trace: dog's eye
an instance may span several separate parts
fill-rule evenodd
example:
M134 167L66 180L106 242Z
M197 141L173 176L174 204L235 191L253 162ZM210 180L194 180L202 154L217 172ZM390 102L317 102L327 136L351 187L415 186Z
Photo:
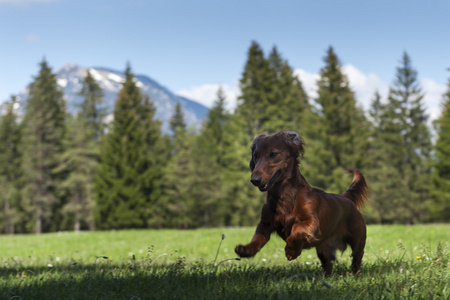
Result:
M253 156L254 161L256 161L258 157L257 153L256 155L255 153Z
M270 158L273 158L277 156L279 154L275 152L271 152L269 155Z

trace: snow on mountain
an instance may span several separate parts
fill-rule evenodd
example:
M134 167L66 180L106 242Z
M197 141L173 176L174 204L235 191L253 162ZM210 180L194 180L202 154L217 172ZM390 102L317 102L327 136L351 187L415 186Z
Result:
M103 90L104 95L103 102L109 113L112 113L117 96L118 91L120 90L125 79L124 72L122 72L100 67L96 67L87 69L73 64L66 64L56 72L57 82L64 94L67 104L68 112L75 113L78 109L76 105L83 101L82 97L76 94L81 90L83 80L89 70L92 75ZM136 84L141 90L142 94L148 94L156 109L155 119L156 118L162 121L162 131L169 134L170 130L169 121L175 110L175 104L179 101L184 112L185 121L188 126L199 126L208 113L208 108L197 102L175 94L152 79L144 75L135 75ZM18 95L19 101L24 105L29 92L25 90Z

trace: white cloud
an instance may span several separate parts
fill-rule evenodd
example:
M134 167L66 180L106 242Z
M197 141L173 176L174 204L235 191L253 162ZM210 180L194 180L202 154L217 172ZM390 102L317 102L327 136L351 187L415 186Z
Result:
M420 84L422 88L425 95L423 101L428 110L427 111L431 120L433 120L439 117L442 109L441 104L443 99L443 95L446 91L447 87L443 84L440 84L429 78L425 78L420 80Z
M364 73L352 65L346 65L342 67L343 73L347 76L351 88L355 93L356 98L366 111L368 110L373 99L375 92L378 92L384 98L388 97L389 88L389 84L373 73ZM424 98L424 102L431 121L432 120L436 119L440 114L441 109L440 104L442 100L442 96L446 90L446 86L431 79L426 78L419 81L425 95ZM315 73L310 73L302 69L298 69L294 72L301 80L307 93L312 99L317 97L317 81L319 78L319 74Z
M353 65L346 65L342 67L343 73L347 76L351 88L355 93L356 98L366 111L369 109L375 93L378 91L382 98L386 99L389 91L389 84L381 79L379 76L373 73L365 73L361 71ZM212 107L213 103L216 99L217 91L221 86L227 98L227 109L232 110L237 106L237 99L240 94L240 92L237 80L234 84L205 84L187 89L179 90L176 94L195 100L210 108ZM440 115L442 96L446 90L446 85L438 83L431 79L426 78L419 81L425 95L424 102L431 121L435 119ZM317 82L319 78L319 73L311 73L301 69L296 69L293 73L299 77L305 89L311 99L317 98Z
M316 98L317 96L317 82L320 78L319 74L315 73L310 73L304 70L300 69L296 69L295 71L294 69L294 74L299 78L302 83L305 90L305 91L311 99Z
M351 89L355 92L356 97L366 111L370 106L370 104L375 92L378 91L383 96L387 96L389 85L381 80L377 75L373 73L365 74L352 65L346 65L342 67L342 72L346 75L349 81ZM302 82L306 92L312 100L317 97L317 82L320 77L318 73L310 73L301 69L294 70L294 72Z
M240 94L240 91L237 82L234 84L206 84L192 87L188 89L183 89L176 92L179 95L196 101L210 108L211 108L214 102L217 98L217 90L221 87L226 97L226 108L229 110L233 110L237 105L237 99Z
M365 74L358 69L352 65L346 65L342 67L343 73L347 76L351 88L355 93L355 95L359 102L361 103L365 110L368 110L373 99L375 92L378 92L381 96L386 97L388 93L389 89L389 84L380 79L376 74L372 73Z

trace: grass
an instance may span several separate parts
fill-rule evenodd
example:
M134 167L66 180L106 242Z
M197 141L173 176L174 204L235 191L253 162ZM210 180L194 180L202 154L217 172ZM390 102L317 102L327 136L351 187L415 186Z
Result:
M251 238L255 228L233 228L186 230L133 230L119 231L45 234L40 236L30 235L0 236L0 299L252 299L337 299L341 298L362 299L450 299L450 224L405 226L369 226L366 250L361 275L355 276L348 272L351 258L349 249L339 258L331 277L324 278L314 250L304 251L299 259L289 263L284 256L284 242L275 235L255 258L237 261L233 248L240 243L247 243Z

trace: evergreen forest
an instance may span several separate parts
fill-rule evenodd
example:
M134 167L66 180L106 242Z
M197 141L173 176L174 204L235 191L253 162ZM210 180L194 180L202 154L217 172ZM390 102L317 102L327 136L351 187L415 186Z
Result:
M306 142L306 151L301 160L300 170L312 186L339 194L348 188L352 179L345 171L357 167L365 176L370 189L370 198L363 211L367 223L387 224L398 223L450 222L450 77L446 92L442 97L442 112L431 128L418 75L411 58L406 52L399 56L398 65L392 67L393 79L386 98L375 92L369 109L365 111L358 101L333 47L329 47L325 52L317 86L317 98L310 98L292 68L275 46L267 55L256 41L251 43L239 83L240 91L237 107L232 111L226 110L227 98L220 88L208 116L198 128L187 127L181 106L177 105L170 120L171 134L162 134L161 121L154 118L155 108L149 96L142 93L136 83L131 67L127 64L125 72L126 79L117 97L113 111L106 111L102 106L103 91L91 74L87 73L78 95L84 99L75 115L68 114L61 89L57 85L56 76L45 59L39 65L39 71L29 86L29 96L23 113L16 109L17 100L14 96L4 103L0 123L0 234L140 228L188 228L256 225L265 195L250 184L250 146L255 135L264 132L271 134L283 130L297 131Z

